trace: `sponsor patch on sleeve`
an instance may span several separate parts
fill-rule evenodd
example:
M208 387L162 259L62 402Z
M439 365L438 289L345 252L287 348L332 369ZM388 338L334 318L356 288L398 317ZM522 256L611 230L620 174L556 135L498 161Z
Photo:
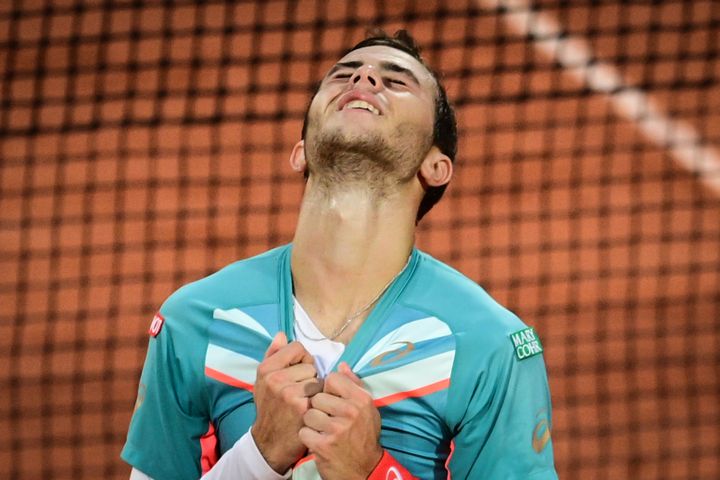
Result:
M162 328L164 323L164 319L162 315L158 312L154 316L148 331L149 335L156 337L160 332Z
M530 327L511 334L509 336L513 344L516 356L520 361L542 353L543 349L541 342L533 327Z

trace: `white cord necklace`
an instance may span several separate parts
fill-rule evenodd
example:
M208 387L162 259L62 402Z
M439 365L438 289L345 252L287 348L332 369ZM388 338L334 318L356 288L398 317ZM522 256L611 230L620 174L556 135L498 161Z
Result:
M410 262L410 256L403 267L379 292L373 299L346 319L345 323L329 336L319 338L310 336L301 328L301 322L295 322L299 329L308 340L315 341L329 340L333 341L342 334L353 321L359 317L378 301L390 286L406 269Z

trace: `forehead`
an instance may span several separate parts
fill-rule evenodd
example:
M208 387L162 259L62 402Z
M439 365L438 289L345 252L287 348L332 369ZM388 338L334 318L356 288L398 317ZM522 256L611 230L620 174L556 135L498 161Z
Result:
M357 49L350 52L340 59L337 63L344 62L360 62L374 67L380 69L383 64L394 64L400 67L410 70L415 76L423 87L435 90L435 80L427 68L415 58L403 51L392 47L379 45L375 45Z

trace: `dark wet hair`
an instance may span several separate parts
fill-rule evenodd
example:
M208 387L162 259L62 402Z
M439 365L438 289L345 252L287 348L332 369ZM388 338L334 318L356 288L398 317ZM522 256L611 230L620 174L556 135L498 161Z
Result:
M373 46L385 46L401 50L417 60L426 68L435 81L437 88L435 103L435 113L433 135L433 145L454 162L457 149L457 127L454 109L450 104L444 87L440 80L440 76L422 58L420 50L413 38L406 30L399 30L391 37L378 28L369 31L366 38L347 50L343 56L357 49ZM417 223L441 198L447 186L445 184L440 186L430 186L426 188L426 192L419 206L416 218ZM306 112L302 130L302 137L304 140L308 124L308 108Z

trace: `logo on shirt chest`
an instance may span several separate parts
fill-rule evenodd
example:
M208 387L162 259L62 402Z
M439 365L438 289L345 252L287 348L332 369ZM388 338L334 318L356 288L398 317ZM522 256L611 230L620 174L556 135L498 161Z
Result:
M392 362L396 361L404 357L415 350L415 346L412 342L406 341L394 342L394 344L402 344L403 347L381 353L375 357L370 362L370 366L375 367Z

